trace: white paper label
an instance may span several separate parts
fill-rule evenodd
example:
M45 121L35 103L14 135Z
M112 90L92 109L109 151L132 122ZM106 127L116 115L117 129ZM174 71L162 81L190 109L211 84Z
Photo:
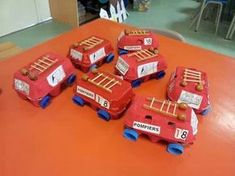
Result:
M110 104L108 100L105 99L101 96L97 94L96 95L96 100L95 101L101 105L101 106L107 108L105 109L109 109L110 108Z
M117 62L116 67L122 74L123 75L125 75L129 69L129 65L120 57L119 57Z
M143 48L139 45L135 46L124 46L124 49L127 50L133 51L137 50L141 50Z
M193 135L196 135L198 130L198 119L194 111L192 109L191 116L191 124L193 132Z
M197 109L199 109L201 104L202 100L203 97L199 95L195 94L182 90L182 91L179 98L177 102L179 103L183 102L188 104L191 107Z
M73 59L77 59L81 61L83 56L84 55L80 52L73 49L70 50L70 55L71 55Z
M152 45L152 38L144 38L144 45Z
M77 86L77 93L81 94L94 100L95 98L95 94L91 91L87 89L80 86Z
M176 128L175 135L174 137L177 139L186 140L187 139L188 131L189 130L179 129L181 128Z
M52 73L48 75L47 80L49 85L53 87L54 87L60 83L65 77L65 73L63 68L61 64L60 66L55 69Z
M157 68L158 62L150 62L152 63L142 64L144 65L139 65L137 71L138 78L151 74L157 72Z
M93 53L89 56L91 64L92 63L94 63L98 60L106 56L106 54L104 48L102 48Z
M30 84L28 84L23 81L16 79L15 80L15 89L23 92L27 95L29 95L29 87L30 89L29 85Z
M152 133L157 134L159 135L160 133L160 127L158 126L148 124L135 121L133 123L133 128L136 129Z

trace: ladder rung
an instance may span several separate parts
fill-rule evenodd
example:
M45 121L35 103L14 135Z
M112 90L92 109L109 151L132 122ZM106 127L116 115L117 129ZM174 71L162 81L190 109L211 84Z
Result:
M100 73L100 74L92 79L92 81L94 81L103 75L103 73Z
M106 79L107 81L108 76L105 77L96 84L99 85L105 81Z
M44 69L45 70L49 67L46 67L37 62L34 62L35 65Z
M43 59L48 61L52 63L58 62L57 61L57 59L53 60L49 58L44 56Z
M111 83L113 80L114 82L114 79L110 79L104 86L105 87Z
M155 100L155 98L153 97L151 102L150 107L152 107Z
M186 68L185 71L189 73L201 74L199 75L203 74L202 73L198 71L192 70Z
M162 111L165 104L165 102L164 100L161 106L160 111Z
M110 89L117 84L118 84L118 81L116 81L107 88Z
M202 81L200 80L187 79L182 79L186 82L191 82L202 83Z
M174 114L163 111L160 110L154 107L151 107L145 104L143 106L145 109L155 111L155 112L163 114L169 116L176 118L177 116Z
M192 78L201 80L201 77L199 76L194 76L188 75L184 75L184 78L188 79L186 78Z
M171 103L172 102L168 101L168 104L166 112L168 113L169 111L170 105L171 107Z
M38 61L48 66L51 66L52 64L44 61L44 60L39 59Z
M31 67L41 72L45 71L41 69L34 65L31 65Z

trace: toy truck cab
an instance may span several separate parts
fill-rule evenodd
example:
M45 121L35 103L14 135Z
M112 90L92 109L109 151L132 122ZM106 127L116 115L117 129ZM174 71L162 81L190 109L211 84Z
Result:
M158 40L156 36L153 32L145 30L127 30L127 29L122 32L121 33L118 38L118 43L119 55L127 54L128 52L132 51L136 51L144 49L154 48L158 48L159 46L159 44Z
M196 116L194 112L187 104L183 103L177 103L166 100L162 101L158 100L154 97L149 97L135 96L132 104L129 108L126 113L124 137L135 142L140 134L144 134L148 136L152 142L156 142L160 140L167 141L169 143L167 151L174 154L179 154L183 153L184 145L190 144L194 141L197 131L198 121Z
M208 93L208 82L206 73L197 70L192 68L177 67L175 72L173 73L172 74L170 80L168 84L167 95L169 99L173 101L182 102L186 103L195 110L196 113L201 113L199 114L206 115L210 110L210 105Z
M116 119L120 117L130 103L134 94L131 85L127 82L109 73L104 72L100 72L94 68L93 70L83 77L77 81L77 85L75 89L75 94L72 100L78 105L82 106L86 103L90 105L93 109L97 110L97 113L99 117L105 120Z
M58 95L65 86L65 84L70 85L75 81L76 77L74 68L72 64L69 59L65 58L53 53L48 53L43 55L27 65L19 70L14 74L13 84L13 88L15 89L19 96L23 98L28 100L35 105L44 108L48 106L52 98L50 97Z
M138 86L143 82L153 78L159 79L164 77L166 68L167 70L167 65L163 56L159 54L157 49L144 49L139 51L120 56L119 57L116 64L115 68L117 74L123 76L124 80L126 80L131 83L133 87L137 87Z
M111 42L107 40L100 37L94 36L92 36L80 42L74 44L70 47L68 56L71 60L75 67L79 68L80 69L84 72L88 72L91 68L95 68L99 66L105 62L108 63L112 61L114 57L113 50L112 45L111 47Z

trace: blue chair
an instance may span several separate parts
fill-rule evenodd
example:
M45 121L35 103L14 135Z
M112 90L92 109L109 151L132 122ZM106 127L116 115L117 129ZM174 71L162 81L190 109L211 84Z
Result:
M228 0L203 0L201 8L200 7L200 12L196 15L191 24L190 27L197 21L196 25L195 32L197 32L199 28L202 16L204 11L208 6L212 4L217 5L219 9L217 10L216 21L216 29L215 34L217 34L219 26L222 13L223 7L227 4Z

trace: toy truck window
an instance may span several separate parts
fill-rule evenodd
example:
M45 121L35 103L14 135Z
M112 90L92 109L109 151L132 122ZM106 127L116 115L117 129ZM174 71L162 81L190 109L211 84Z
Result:
M15 89L21 91L27 95L29 95L29 91L30 87L29 84L28 84L23 81L16 79L15 80Z
M65 77L66 76L63 68L61 64L60 66L55 69L52 73L47 76L47 80L49 85L53 87L54 87L60 83Z
M123 75L124 75L128 72L129 68L129 65L125 62L127 61L125 61L120 57L119 57L117 62L116 67L122 74Z

